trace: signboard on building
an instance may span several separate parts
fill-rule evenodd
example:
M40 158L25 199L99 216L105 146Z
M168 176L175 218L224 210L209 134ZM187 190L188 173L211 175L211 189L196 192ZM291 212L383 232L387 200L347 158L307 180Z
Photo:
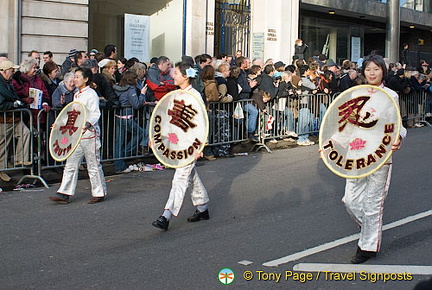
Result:
M150 60L150 17L148 16L125 14L124 49L124 57L128 59L135 57L142 61L146 62Z
M252 58L255 59L263 59L264 57L264 33L253 33L252 38Z
M361 56L360 54L361 52L361 38L359 37L351 37L351 61L353 62L357 62Z

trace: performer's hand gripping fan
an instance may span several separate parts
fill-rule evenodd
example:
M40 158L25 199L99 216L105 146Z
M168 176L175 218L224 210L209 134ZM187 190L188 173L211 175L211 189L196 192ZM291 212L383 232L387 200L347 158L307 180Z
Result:
M84 132L83 128L84 128L86 121L86 111L84 105L79 102L71 102L60 112L52 126L49 141L49 150L53 159L57 161L64 161L74 152L78 145Z
M149 137L152 143L152 148L153 152L159 161L166 166L174 168L181 167L189 164L195 160L195 156L202 151L207 141L208 129L208 117L206 109L202 101L190 92L183 90L177 90L167 94L159 101L154 109L150 120Z
M392 153L392 145L398 140L400 129L400 115L398 105L391 96L382 89L376 86L366 85L352 87L342 93L330 104L321 124L319 136L319 146L322 159L328 168L337 175L346 178L359 178L367 176L379 169L390 157Z

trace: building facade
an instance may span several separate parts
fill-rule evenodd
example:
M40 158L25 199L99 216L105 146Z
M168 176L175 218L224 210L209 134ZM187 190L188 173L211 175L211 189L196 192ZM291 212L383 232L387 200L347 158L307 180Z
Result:
M327 0L132 0L125 1L112 0L2 0L0 4L0 10L8 12L0 17L0 53L7 54L10 59L19 62L32 50L44 51L49 50L53 52L57 63L61 63L72 48L88 51L94 47L101 52L106 44L117 44L119 56L124 56L125 42L125 14L142 15L149 16L149 36L144 41L148 42L150 56L168 55L173 61L179 60L183 54L194 56L205 52L211 55L216 55L222 53L233 54L239 49L249 58L275 59L291 64L295 40L300 37L309 47L306 56L311 56L316 53L324 53L339 63L343 59L355 60L375 50L397 62L399 53L391 54L389 47L400 51L402 43L409 43L409 58L413 63L422 58L432 62L432 0L359 0L349 1Z

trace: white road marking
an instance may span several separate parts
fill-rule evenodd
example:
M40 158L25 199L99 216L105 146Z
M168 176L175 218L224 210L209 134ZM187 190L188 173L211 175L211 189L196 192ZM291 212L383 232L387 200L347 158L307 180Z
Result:
M326 272L324 271L339 273L349 273L354 272L358 273L362 272L379 273L386 273L390 274L399 273L408 273L412 275L432 275L432 266L422 266L400 265L370 265L364 264L360 265L348 264L336 264L314 263L301 263L294 265L293 271L314 272Z
M241 260L243 261L239 261L238 263L245 266L251 265L253 262L246 260Z
M359 238L359 234L354 234L334 241L293 254L275 260L269 261L264 263L263 266L270 267L276 267L283 264L300 259L304 257L318 253L356 240ZM382 230L384 231L390 229L424 218L432 215L432 209L424 212L408 217L402 219L383 226Z

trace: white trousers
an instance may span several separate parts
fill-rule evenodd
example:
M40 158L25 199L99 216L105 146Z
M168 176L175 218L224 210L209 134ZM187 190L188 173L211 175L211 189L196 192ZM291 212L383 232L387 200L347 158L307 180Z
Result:
M361 227L360 238L357 245L364 251L369 251L378 252L380 248L382 228L383 205L389 189L392 165L390 164L385 164L378 170L372 174L366 177L357 179L346 179L345 195L342 200L345 204L347 211L358 224Z
M185 194L188 189L190 190L191 198L193 205L196 206L202 205L208 203L209 199L208 194L203 184L200 179L198 174L195 168L195 162L193 162L186 166L175 169L175 173L173 177L172 183L172 187L170 192L168 200L165 206L165 210L170 210L174 216L178 216L184 199Z
M57 192L68 195L74 195L78 179L79 167L84 157L86 158L87 168L89 178L91 185L91 193L93 197L104 197L107 193L106 184L102 167L100 160L100 151L101 143L97 133L87 131L83 136L83 138L74 152L67 160L63 174L62 182Z

